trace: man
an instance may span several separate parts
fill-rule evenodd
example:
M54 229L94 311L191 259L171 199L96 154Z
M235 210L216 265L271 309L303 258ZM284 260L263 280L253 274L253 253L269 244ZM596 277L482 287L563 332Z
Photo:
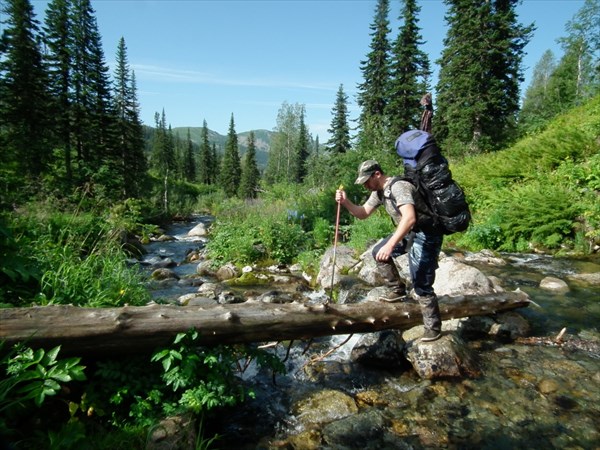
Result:
M417 211L422 208L414 206L422 202L413 184L405 180L386 176L376 160L367 160L359 165L356 184L361 184L372 193L363 205L355 205L347 196L345 190L337 190L335 199L342 205L357 219L367 219L379 206L383 205L396 226L395 232L383 240L374 248L373 255L378 264L390 275L389 285L393 291L386 297L381 299L385 301L401 301L406 293L406 288L392 258L409 252L409 267L412 286L411 296L420 303L425 330L421 341L425 342L437 340L441 334L441 318L437 299L433 287L440 252L443 240L443 234L430 227L422 220L417 221Z

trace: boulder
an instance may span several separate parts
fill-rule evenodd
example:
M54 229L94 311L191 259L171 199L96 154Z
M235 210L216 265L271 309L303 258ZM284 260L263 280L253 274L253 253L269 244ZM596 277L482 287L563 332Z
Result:
M371 333L363 334L354 346L351 352L351 360L360 364L377 367L389 368L402 366L406 363L406 359L403 353L405 343L402 337L402 333L397 330L386 330Z
M555 277L546 277L541 280L540 284L540 288L543 289L553 291L565 292L569 290L568 284L565 281Z
M466 345L463 340L453 333L444 333L438 340L431 342L423 342L419 339L408 342L405 348L405 352L406 356L419 376L424 379L432 379L452 377L475 377L480 375L480 371L475 361L475 357Z
M354 252L351 248L344 246L338 246L335 251L335 271L333 265L334 249L330 248L326 251L321 260L320 269L316 281L317 285L319 285L324 289L329 289L333 286L339 285L343 273L348 271L358 263L358 261L354 256Z

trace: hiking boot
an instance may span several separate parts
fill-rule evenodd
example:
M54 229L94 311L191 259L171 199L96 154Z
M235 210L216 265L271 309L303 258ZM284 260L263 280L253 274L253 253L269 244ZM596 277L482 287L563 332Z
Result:
M390 303L399 302L405 301L407 297L405 288L402 290L394 290L389 292L385 294L378 298L382 301Z
M425 330L422 337L421 338L421 342L429 342L434 341L440 338L441 336L441 331L439 331L431 329L425 329Z

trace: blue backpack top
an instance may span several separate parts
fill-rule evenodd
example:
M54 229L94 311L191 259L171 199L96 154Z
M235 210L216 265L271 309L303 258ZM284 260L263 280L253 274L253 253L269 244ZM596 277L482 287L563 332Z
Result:
M417 130L409 130L398 137L395 144L397 153L404 161L404 179L411 182L417 189L418 194L424 199L428 210L422 213L432 215L434 221L434 227L446 235L466 230L471 220L471 214L462 188L454 181L446 159L442 154L433 136L425 131ZM417 210L417 215L421 212Z

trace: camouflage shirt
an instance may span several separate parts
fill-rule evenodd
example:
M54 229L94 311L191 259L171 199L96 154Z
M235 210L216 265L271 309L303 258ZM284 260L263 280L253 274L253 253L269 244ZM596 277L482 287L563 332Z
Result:
M409 204L415 204L414 197L415 188L413 184L404 180L400 180L392 184L393 177L390 177L386 182L382 191L373 191L364 206L371 206L376 208L383 204L386 210L396 225L400 222L401 216L399 209L402 205ZM396 204L394 205L393 199L395 200Z

